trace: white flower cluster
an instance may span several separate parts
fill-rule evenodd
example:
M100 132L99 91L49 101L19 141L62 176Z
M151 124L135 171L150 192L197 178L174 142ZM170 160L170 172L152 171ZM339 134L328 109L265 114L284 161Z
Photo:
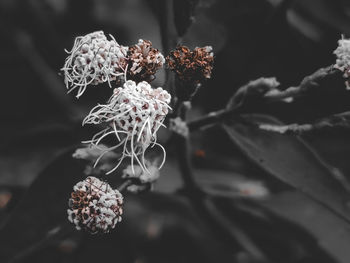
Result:
M126 157L130 158L131 162L124 176L138 177L141 183L133 185L139 190L143 187L148 189L153 181L159 177L159 169L163 166L166 156L165 150L161 144L157 143L157 131L161 127L170 108L169 104L171 99L171 95L160 87L154 90L148 82L154 80L156 72L165 64L165 59L158 49L152 47L152 43L147 40L139 40L137 44L129 47L119 45L113 37L109 40L101 30L76 38L71 51L65 51L69 54L62 69L64 74L66 86L69 92L77 90L77 99L84 93L88 85L96 85L108 82L110 88L113 80L118 85L106 104L99 104L93 108L83 121L83 125L88 124L103 125L104 129L94 135L91 140L85 141L92 147L77 149L73 154L74 158L96 162L87 165L84 172L89 175L99 174L103 172L111 173L117 169ZM92 233L109 232L121 220L123 197L118 190L114 190L106 183L90 175L87 179L76 184L69 200L68 219L75 225L78 230L85 229ZM145 152L149 147L159 146L163 152L163 160L159 168L145 160ZM103 145L102 141L109 136L108 146ZM102 157L105 157L105 162L97 166Z
M127 55L128 47L125 47L118 44L111 35L112 40L108 40L103 31L97 31L92 33L82 36L76 38L74 45L71 51L66 52L70 55L65 59L65 64L62 70L64 73L66 86L69 91L70 92L78 88L77 97L79 98L84 92L89 84L95 85L106 82L110 85L110 81L115 80L121 76L126 74L127 62Z
M91 161L95 161L101 154L103 152L109 148L105 145L102 144L98 146L100 147L91 146L93 147L87 147L77 148L73 154L72 155L73 158L77 159L81 159ZM117 154L113 152L109 152L108 155L106 154L105 158L112 159L118 158L117 157L118 155Z
M333 52L337 57L335 67L342 71L343 71L345 79L350 77L350 39L345 39L343 38L338 41L338 46L334 52ZM349 90L350 85L349 81L345 81L346 85Z
M144 170L142 166L136 165L133 168L130 164L123 170L122 177L124 179L138 179L139 181L140 182L135 181L135 183L128 186L127 189L130 192L136 193L141 192L145 190L151 190L153 186L153 184L160 176L159 170L157 166L147 161L146 163L147 167L147 171Z
M177 117L173 119L170 119L170 122L169 129L178 134L186 138L189 134L189 129L186 123L179 117Z
M337 57L336 61L336 65L338 68L343 70L349 67L350 65L350 39L340 39L338 42L338 46L334 52L334 53Z
M133 169L130 164L128 167L123 170L123 173L122 178L126 178L124 179L131 178L137 178L139 179L141 183L154 183L159 177L160 176L158 167L157 167L154 165L148 165L147 168L149 172L145 172L139 165L135 165L134 167L134 171L133 173Z
M71 194L71 198L69 199L68 220L75 225L76 229L79 230L84 229L94 234L97 233L107 233L115 227L117 223L121 221L121 216L123 212L122 206L123 204L123 198L121 194L118 190L113 190L109 184L101 181L95 177L88 177L84 180L79 182L75 185Z
M147 171L144 156L146 150L151 144L159 146L163 150L164 154L163 164L165 160L165 150L157 141L156 133L161 126L164 126L163 122L170 108L169 104L171 97L169 93L161 88L153 89L148 83L144 81L137 84L133 81L128 80L122 87L115 89L107 105L98 105L92 109L88 116L84 119L83 124L98 124L103 123L107 124L107 128L97 134L88 142L97 145L106 137L112 134L116 136L118 143L105 151L97 160L96 164L103 155L109 151L121 147L122 151L122 155L117 166L107 173L113 172L120 164L125 157L130 157L132 168L135 159L142 168ZM141 154L141 162L139 157Z

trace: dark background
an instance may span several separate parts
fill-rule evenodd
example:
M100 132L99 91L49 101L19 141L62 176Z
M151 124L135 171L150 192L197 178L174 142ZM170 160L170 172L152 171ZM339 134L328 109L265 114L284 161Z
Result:
M182 185L171 143L168 145L169 157L155 188L155 194L138 196L131 195L127 215L120 228L110 235L93 237L78 233L59 239L40 241L49 228L43 222L41 231L37 232L38 217L46 217L45 209L38 200L46 200L51 188L62 188L63 195L78 179L70 174L76 169L67 156L61 153L74 147L92 135L90 128L81 128L81 120L96 103L106 100L110 93L108 86L90 88L79 101L71 94L67 96L60 70L66 56L63 48L70 49L75 37L99 30L112 34L121 45L132 45L140 38L152 40L153 46L163 51L159 19L164 3L154 0L16 0L0 0L0 60L1 84L0 107L0 202L1 242L8 244L8 255L18 255L25 262L89 262L108 260L123 262L255 262L239 244L243 241L238 238L235 243L223 234L216 234L215 224L203 218L186 198L174 194ZM251 80L261 77L276 77L283 88L299 84L303 77L335 62L333 52L341 35L350 36L350 4L343 0L200 0L196 8L193 24L179 42L190 47L212 45L215 53L215 65L212 78L203 87L193 102L190 118L195 118L208 112L222 108L238 88ZM328 239L324 227L331 227L330 221L310 230L312 219L304 217L309 210L303 206L305 198L286 194L275 207L289 207L282 218L266 215L259 217L260 208L241 205L253 199L290 190L289 187L270 177L250 163L228 140L221 130L214 128L192 138L191 152L199 181L204 185L213 184L232 185L231 190L236 196L231 200L216 200L218 206L235 225L237 237L241 228L276 262L345 262L349 254L344 252L344 239ZM350 92L321 94L290 104L255 105L249 111L270 114L287 123L305 123L326 115L349 110ZM345 130L307 135L303 138L333 167L346 177L350 172L350 137ZM35 191L28 187L39 177L57 176L57 184L34 183ZM164 84L165 74L161 71L154 82L155 86ZM64 218L66 207L57 207L57 213ZM166 143L169 133L161 130L161 140ZM14 222L18 216L23 221L9 225L8 217ZM28 250L24 243L33 244L40 244ZM23 235L23 244L17 244L15 240ZM49 207L57 206L54 201Z

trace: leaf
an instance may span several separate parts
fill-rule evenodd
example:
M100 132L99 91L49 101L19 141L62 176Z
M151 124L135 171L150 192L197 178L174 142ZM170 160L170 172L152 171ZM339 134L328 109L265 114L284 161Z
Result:
M292 137L264 131L257 128L246 123L228 121L222 125L230 138L247 156L251 161L271 175L291 186L296 188L324 205L348 222L350 222L350 210L346 203L350 201L350 195L335 177L325 162L305 143L300 139L296 137ZM248 122L277 124L281 123L270 116L262 115L246 115L241 117Z
M46 124L41 127L39 126L32 128L20 128L13 125L7 127L8 131L4 130L6 139L0 145L0 164L2 175L1 173L0 184L6 184L28 186L43 169L45 167L54 160L61 154L78 141L80 132L72 128L57 124Z
M294 1L293 4L288 12L288 22L292 28L294 28L296 32L304 38L316 42L320 42L325 45L334 40L335 35L340 33L349 34L349 1L342 1L332 2L325 0L305 0L303 1Z
M175 26L179 36L183 36L187 31L191 24L193 23L194 19L194 14L195 8L199 1L200 0L175 0L177 1L173 1L173 5L174 17Z
M226 216L228 220L246 234L268 257L273 262L311 262L324 263L337 262L330 256L334 252L331 248L319 245L320 237L309 229L304 227L298 220L294 220L294 215L291 213L287 216L282 216L267 205L270 201L273 202L280 197L278 195L274 195L262 202L242 200L242 199L215 198L215 202L222 215ZM295 200L286 198L284 204L283 210L288 210L290 202ZM323 208L336 219L340 219L327 209ZM298 206L295 206L291 212L298 213ZM347 240L340 237L340 240ZM323 216L320 212L319 216Z
M267 200L261 202L262 206L266 208L277 216L286 220L297 224L307 230L316 238L318 245L326 251L340 263L349 263L350 251L347 246L350 242L350 226L346 221L336 216L322 205L308 198L301 193L294 191L278 194Z
M24 191L26 190L22 187L6 185L1 185L0 188L0 225L4 219L5 220L9 213L16 205L23 195Z
M118 262L136 262L138 261L160 263L167 262L171 263L182 262L199 262L208 263L217 260L220 262L232 262L232 251L224 248L207 229L205 224L201 223L202 219L193 212L193 207L189 205L186 198L176 195L168 195L156 193L148 193L140 195L129 195L125 197L124 215L122 220L112 232L106 235L82 235L83 241L78 243L78 247L75 254L70 255L64 254L67 262L82 262L86 263L101 262L107 262L112 258L116 258ZM62 250L62 244L59 244L57 248L53 251L49 248L41 250L27 258L25 262L52 262L52 254L61 258L57 250ZM85 253L89 251L94 253Z
M1 245L0 261L5 262L16 255L17 256L22 252L29 251L33 249L36 245L41 246L41 242L60 229L61 224L67 222L66 217L67 202L73 185L85 177L82 171L84 166L82 162L75 160L71 157L71 151L60 157L39 175L25 195L7 219L1 226L0 231L0 247ZM71 230L74 228L69 226Z
M121 239L117 235L122 235L126 242L130 240L133 247L131 252L133 256L143 253L150 259L146 262L212 262L215 260L222 262L231 261L232 250L226 250L226 247L222 245L208 228L208 226L201 216L195 213L196 209L189 203L187 198L177 195L168 195L156 193L148 193L143 195L131 195L126 197L125 202L125 217L120 229L114 232L114 239ZM177 247L174 251L174 245ZM206 251L202 250L206 247Z
M196 214L186 198L173 195L150 193L142 195L125 195L125 202L123 220L112 233L108 235L94 236L84 235L84 242L79 242L83 251L98 251L102 253L79 253L75 256L79 258L78 262L96 262L96 258L108 259L111 253L115 255L115 244L120 244L122 253L127 253L127 258L144 257L149 258L148 262L212 262L219 256L221 262L232 262L232 252L224 249L202 221ZM72 158L73 149L60 156L39 175L9 216L0 227L0 262L15 262L27 257L30 262L40 262L44 260L29 260L37 257L41 258L41 251L46 249L50 251L50 246L55 245L67 235L74 236L84 233L75 230L73 225L68 222L66 212L68 199L74 184L86 177L83 172L85 168L86 162ZM108 180L112 186L118 181L118 176L108 177ZM66 231L61 235L55 235L62 230ZM190 261L184 261L183 255L190 259ZM175 240L178 249L173 250ZM167 260L170 254L173 261ZM210 248L203 251L209 244Z

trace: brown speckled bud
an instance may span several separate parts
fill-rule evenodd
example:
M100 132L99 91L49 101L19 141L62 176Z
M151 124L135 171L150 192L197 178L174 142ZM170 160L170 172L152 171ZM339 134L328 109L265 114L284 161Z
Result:
M203 47L196 47L192 52L188 47L184 46L178 46L175 50L171 51L169 56L167 56L166 60L169 68L176 73L177 79L177 94L179 98L187 100L191 95L199 86L205 80L210 78L212 71L214 59L212 49L213 48L209 46Z
M162 67L165 62L163 55L159 51L159 50L152 47L152 43L149 41L140 39L138 44L130 47L128 51L129 66L127 74L128 74L128 78L137 82L143 81L147 81L149 82L151 81L156 77L154 76L158 69L162 68Z

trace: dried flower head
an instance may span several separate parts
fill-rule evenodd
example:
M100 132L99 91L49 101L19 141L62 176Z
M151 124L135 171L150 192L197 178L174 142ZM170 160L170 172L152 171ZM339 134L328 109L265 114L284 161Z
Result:
M127 73L128 78L137 82L142 81L152 81L155 77L157 70L161 68L165 62L163 55L159 51L159 50L152 47L152 43L149 41L140 39L136 45L130 47L128 52L129 64L129 69Z
M170 55L166 58L169 68L175 72L180 80L187 84L197 84L201 83L206 79L210 79L213 66L214 59L212 50L212 46L200 47L196 47L192 52L188 47L184 46L178 46L175 50L170 53Z
M120 46L110 34L112 40L108 40L103 31L97 31L92 33L82 36L76 38L73 47L71 51L66 51L69 55L65 61L64 67L61 69L64 73L66 86L70 93L78 87L78 91L76 97L79 98L84 92L89 84L94 85L106 82L110 83L111 81L115 80L124 75L127 67L127 55L128 47Z
M109 184L101 181L95 177L88 177L84 180L79 182L73 187L73 191L69 200L69 209L67 210L68 216L68 220L75 225L76 229L79 230L83 229L93 234L100 233L107 233L115 227L117 223L121 221L121 216L123 212L122 205L123 207L123 198L121 194L118 190L113 190Z
M146 150L151 144L159 146L163 150L164 156L161 167L165 160L165 149L158 143L156 134L159 128L163 126L163 122L170 108L169 105L171 97L169 93L161 88L153 89L148 83L144 81L137 84L133 81L128 80L123 86L116 89L106 105L98 105L92 109L88 116L84 119L83 124L106 124L106 128L93 136L92 140L86 142L97 145L106 137L114 134L117 140L117 144L105 150L96 161L95 165L106 152L119 148L123 150L118 163L108 174L116 170L126 156L131 158L131 166L134 167L134 159L147 172L144 155Z
M340 70L344 73L344 78L349 79L350 77L350 39L345 39L343 38L338 41L338 46L334 52L333 52L337 57L335 67L336 68ZM348 89L350 89L350 84L348 79L345 83Z

